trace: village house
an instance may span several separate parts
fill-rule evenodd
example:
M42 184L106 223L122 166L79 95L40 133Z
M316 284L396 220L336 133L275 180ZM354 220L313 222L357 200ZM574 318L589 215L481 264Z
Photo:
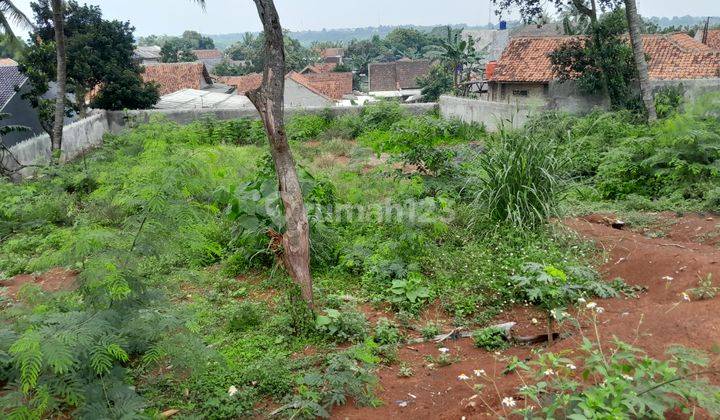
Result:
M198 49L192 51L200 62L204 63L209 73L212 73L216 66L223 62L224 58L224 54L219 50L215 49Z
M2 126L17 125L27 127L28 131L11 132L2 136L2 142L5 146L9 147L36 135L43 134L44 132L39 120L37 112L28 100L22 98L23 93L27 92L30 88L28 78L19 71L17 63L10 59L0 59L0 113L4 113L9 114L9 117L2 120Z
M560 83L556 81L549 54L572 38L568 36L551 36L549 37L523 37L513 38L498 61L489 65L486 74L489 86L489 101L509 102L546 101L551 108L561 108L565 105L572 103L573 111L575 107L586 108L601 104L601 98L582 97L574 88L572 82ZM686 34L677 34L643 35L644 46L648 59L649 76L654 87L664 86L702 79L720 79L720 52L698 42Z
M291 72L286 75L285 82L285 106L333 106L347 95L352 94L352 83L353 75L349 72L340 72L326 71L332 67L321 64L307 67L300 72ZM236 76L218 77L217 80L234 87L238 95L243 95L248 91L258 88L262 82L262 73L253 73L242 76Z
M143 74L143 79L147 82L155 82L160 86L159 91L160 95L165 95L185 89L190 89L210 91L221 93L231 93L235 88L221 83L215 83L209 74L208 70L202 62L185 62L183 63L164 63L147 65Z
M325 63L342 64L345 52L344 48L327 48L320 52L321 57Z
M138 63L142 65L157 64L161 62L161 57L160 53L161 49L159 46L137 46L134 51L133 55L133 59Z
M430 61L426 60L415 60L403 59L395 62L379 63L371 63L369 66L369 89L370 95L384 97L408 97L420 94L418 79L427 75L430 69Z

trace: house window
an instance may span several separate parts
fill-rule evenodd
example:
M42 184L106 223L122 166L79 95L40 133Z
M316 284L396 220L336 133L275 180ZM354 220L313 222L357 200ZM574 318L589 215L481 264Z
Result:
M528 90L513 90L513 96L529 97L528 96Z

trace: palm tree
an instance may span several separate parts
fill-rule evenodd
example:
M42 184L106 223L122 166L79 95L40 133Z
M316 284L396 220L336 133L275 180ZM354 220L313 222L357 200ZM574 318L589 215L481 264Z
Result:
M440 45L429 47L425 55L426 57L440 60L447 69L453 73L453 87L457 90L463 78L469 78L473 67L482 59L483 53L476 51L474 39L471 36L467 39L463 39L460 31L454 31L448 25L446 38L440 41Z
M648 68L643 44L640 18L637 12L636 0L625 0L626 12L635 63L637 70L642 97L648 116L648 121L653 122L657 120L657 115L649 79Z
M14 41L17 39L11 27L11 22L21 27L28 28L32 27L32 23L19 8L13 4L13 2L9 0L0 0L0 35L6 35L10 41Z
M64 31L64 0L51 0L51 5L53 13L53 19L57 57L57 89L55 103L54 121L51 138L51 149L54 155L54 160L59 161L62 144L63 130L63 125L65 114L67 67L66 41Z

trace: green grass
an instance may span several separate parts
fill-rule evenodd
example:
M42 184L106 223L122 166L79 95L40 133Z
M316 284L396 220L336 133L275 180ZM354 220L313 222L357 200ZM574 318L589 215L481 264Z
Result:
M702 202L698 195L664 200L642 188L608 202L607 190L594 188L604 159L624 143L620 137L687 132L680 120L649 130L622 113L581 117L547 116L532 122L533 136L518 132L505 137L487 136L481 128L430 116L409 117L396 104L380 103L353 117L299 116L288 124L292 149L300 167L306 202L325 211L368 209L364 217L311 218L312 266L318 313L333 316L319 321L298 299L298 292L267 249L266 228L276 222L259 206L249 205L256 193L276 186L261 128L255 122L202 120L184 127L159 119L118 136L107 136L104 146L81 161L42 170L37 178L17 185L0 180L0 279L62 266L79 271L78 290L52 294L27 285L16 304L3 301L0 351L14 356L0 361L0 379L12 385L7 398L0 399L3 414L47 417L61 413L112 415L154 414L173 407L188 416L221 418L268 414L261 407L294 403L284 416L319 417L346 398L374 405L374 370L379 363L395 363L398 340L428 304L439 302L447 319L475 328L486 326L499 314L521 301L521 296L508 282L530 262L557 267L590 266L598 261L595 248L546 218L550 216L611 209L639 225L653 225L643 208L692 208ZM387 320L366 326L358 311L367 305L395 313L400 329ZM677 183L696 192L715 179L706 175ZM481 140L488 149L484 166L466 143ZM402 209L404 217L381 217L373 210L385 206ZM574 182L565 199L558 194L555 176ZM77 333L81 340L57 340L59 328ZM588 162L577 147L583 143L597 152ZM713 123L702 120L704 141L712 138ZM235 218L228 217L232 197L238 198ZM396 168L410 164L424 169L404 173ZM90 391L104 386L111 390L107 396ZM508 169L506 177L496 176L493 167ZM567 169L549 160L570 159ZM526 140L551 140L539 147ZM507 156L518 157L510 168Z

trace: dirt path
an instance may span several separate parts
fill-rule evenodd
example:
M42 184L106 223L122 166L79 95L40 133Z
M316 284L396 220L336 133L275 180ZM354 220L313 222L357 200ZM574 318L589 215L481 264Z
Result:
M720 286L720 250L717 246L717 228L720 218L692 215L678 218L670 214L662 214L666 219L664 236L652 238L637 232L618 230L601 223L597 217L566 220L565 225L594 242L606 252L607 260L600 269L604 279L609 280L619 277L629 284L648 288L638 299L614 299L597 302L607 310L601 317L603 342L614 335L645 350L652 356L662 357L667 345L676 344L698 348L717 354L720 350L720 297L710 300L686 302L682 293L697 286L699 278L712 273L716 285ZM521 381L516 376L500 374L506 364L495 355L473 347L470 339L461 339L445 344L460 361L449 366L433 369L426 368L425 355L438 356L437 345L428 343L400 349L400 360L413 368L414 376L407 378L398 378L398 365L383 368L378 372L382 389L379 395L384 404L378 408L359 408L350 403L333 411L333 419L380 419L387 418L438 419L485 418L495 416L479 399L467 400L475 393L456 377L461 374L471 375L474 369L483 369L496 378L497 393L487 388L481 395L494 410L499 409L501 396L520 398L515 392ZM521 333L542 332L542 328L531 323L533 316L543 322L540 313L528 308L518 308L497 321L516 321ZM555 343L551 351L577 348L578 341L575 336ZM531 357L530 347L506 350L501 356ZM710 379L720 384L720 374Z

